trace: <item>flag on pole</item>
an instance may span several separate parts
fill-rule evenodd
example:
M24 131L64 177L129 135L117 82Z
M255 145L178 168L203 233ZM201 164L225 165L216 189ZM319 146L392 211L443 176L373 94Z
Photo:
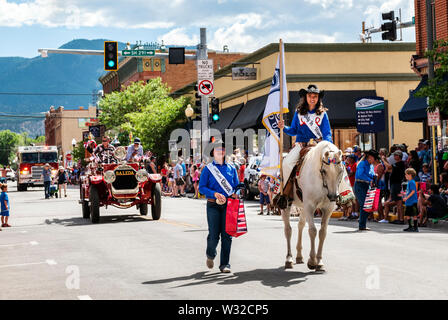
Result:
M283 47L282 47L279 53L275 70L271 85L270 91L267 100L262 122L267 131L262 161L261 160L260 169L261 173L269 176L277 180L279 176L280 160L280 130L278 126L278 123L280 119L280 86L282 86L283 97L282 102L282 113L289 113L288 105L286 80L284 52ZM280 53L282 56L282 64L280 67ZM281 79L280 79L280 68L281 66Z

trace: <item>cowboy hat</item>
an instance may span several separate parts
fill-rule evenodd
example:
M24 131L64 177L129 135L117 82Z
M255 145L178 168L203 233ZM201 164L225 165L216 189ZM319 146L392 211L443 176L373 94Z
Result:
M299 94L302 97L306 96L306 94L311 93L315 93L319 95L319 99L322 99L324 95L325 91L321 90L316 86L318 85L311 84L306 88L308 89L300 89Z

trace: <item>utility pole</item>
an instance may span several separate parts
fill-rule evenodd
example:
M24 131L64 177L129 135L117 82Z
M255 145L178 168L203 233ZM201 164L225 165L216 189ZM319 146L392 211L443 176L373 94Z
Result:
M209 130L209 122L208 118L209 112L208 97L203 95L201 98L201 130L202 128L201 136L205 141L202 142L203 149L204 151L209 142L210 138L208 128ZM200 43L197 47L197 66L199 60L204 60L208 59L208 56L206 40L206 28L200 28ZM203 135L207 132L206 136ZM199 87L199 80L198 85Z
M427 41L427 50L433 50L433 25L432 4L432 0L426 0L426 19ZM433 180L434 184L437 184L438 180L437 173L436 150L437 147L436 142L436 126L431 126L432 146ZM428 58L428 84L434 77L434 63L431 58ZM429 98L428 100L428 106L429 104Z

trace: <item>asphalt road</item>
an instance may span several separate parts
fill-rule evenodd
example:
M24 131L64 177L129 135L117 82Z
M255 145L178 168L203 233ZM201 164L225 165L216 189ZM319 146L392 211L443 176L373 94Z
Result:
M9 192L11 207L10 227L0 232L0 299L276 299L448 299L448 293L448 233L439 230L421 229L420 233L402 233L403 226L369 223L373 231L358 233L356 222L331 221L324 249L325 274L307 270L306 264L295 265L293 270L284 270L286 247L281 217L275 216L258 216L259 205L255 202L246 203L249 233L233 241L231 260L233 274L221 274L218 269L208 270L205 265L205 253L207 230L204 200L162 198L162 219L155 221L138 215L135 208L124 210L114 208L102 209L101 223L94 225L82 218L77 189L70 189L67 198L44 200L42 188L18 193L12 183ZM309 255L309 239L306 231L304 237L304 258ZM293 218L293 248L297 237L297 218Z

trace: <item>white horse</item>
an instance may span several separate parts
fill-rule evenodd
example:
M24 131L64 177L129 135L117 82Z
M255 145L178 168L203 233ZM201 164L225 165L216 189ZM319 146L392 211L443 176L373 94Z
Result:
M342 158L342 152L333 144L326 141L321 141L306 154L300 171L300 175L295 177L302 192L303 203L299 198L296 192L296 186L294 183L294 197L293 204L302 209L299 218L298 238L296 263L299 264L303 263L302 249L302 233L306 222L308 222L311 245L310 256L307 264L309 269L320 271L325 271L322 261L322 254L323 246L327 231L327 226L332 213L336 207L336 200L338 196L341 182L345 173L345 168L341 162ZM292 229L290 223L290 207L284 210L281 210L287 244L287 255L285 264L285 268L292 268L293 264L291 249L291 239ZM299 156L300 147L296 146L284 159L283 173L285 178L289 177L293 166L297 161ZM316 209L320 209L322 213L322 218L321 227L319 231L319 244L316 256L315 241L317 231L314 221L314 214Z

